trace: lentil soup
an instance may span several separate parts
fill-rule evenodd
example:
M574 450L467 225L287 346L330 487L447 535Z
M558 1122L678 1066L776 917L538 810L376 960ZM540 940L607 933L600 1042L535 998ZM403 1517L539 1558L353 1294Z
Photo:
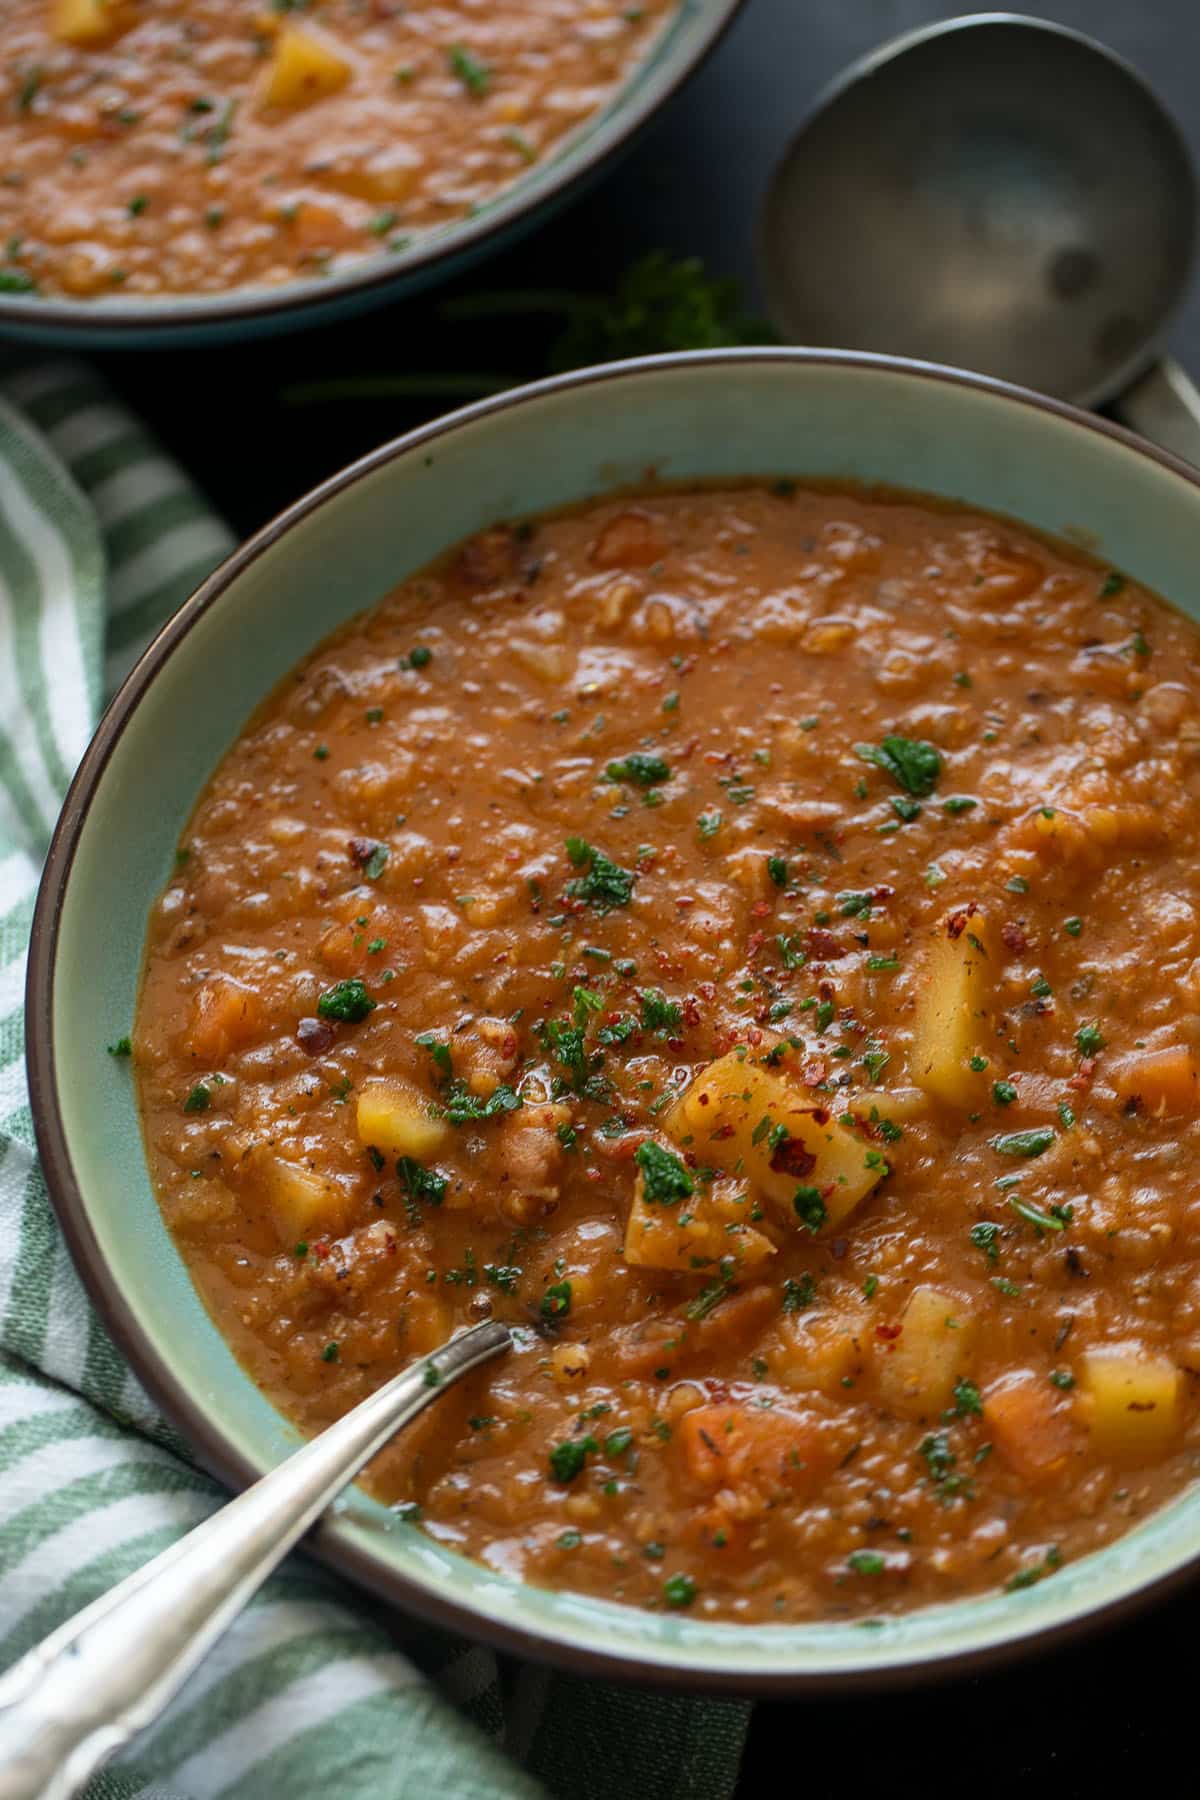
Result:
M602 499L560 516L485 532L403 586L320 648L256 715L200 800L153 918L132 1051L155 1191L207 1305L255 1380L305 1430L315 1432L456 1327L493 1314L515 1325L516 1349L448 1395L372 1466L371 1486L439 1541L529 1581L746 1622L867 1616L1038 1580L1120 1534L1192 1480L1200 1437L1200 1214L1194 1201L1200 1040L1200 694L1194 625L1122 576L1007 522L906 496L781 483Z
M240 0L4 0L3 89L0 99L0 291L69 295L210 293L318 274L371 254L404 249L414 234L461 219L559 146L566 135L604 107L674 10L673 0L508 0L483 6L474 0L399 5L398 0L318 0L299 6Z

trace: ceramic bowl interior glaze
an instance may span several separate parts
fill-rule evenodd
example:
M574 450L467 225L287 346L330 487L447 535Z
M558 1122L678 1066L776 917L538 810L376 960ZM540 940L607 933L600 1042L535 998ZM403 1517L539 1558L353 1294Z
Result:
M550 156L497 192L462 220L416 235L407 250L365 256L334 273L204 295L114 296L85 301L33 296L0 296L0 337L71 348L130 349L238 340L346 318L371 306L411 296L458 273L542 223L619 152L699 65L731 22L743 0L678 0L677 9L647 54L599 111L566 137Z
M241 1370L199 1300L150 1190L128 1069L103 1050L132 1020L147 914L169 871L174 845L201 788L257 703L320 639L448 545L495 520L540 511L644 480L648 462L665 480L791 475L898 485L960 500L1077 540L1200 618L1200 476L1096 419L983 379L864 355L779 350L709 353L618 365L545 382L454 415L374 453L297 504L226 563L167 626L125 684L79 769L51 850L35 923L27 1014L34 1113L52 1195L81 1270L130 1361L209 1466L239 1484L293 1450L297 1437ZM1125 1611L1183 1577L1200 1559L1200 1485L1108 1547L1025 1591L964 1600L876 1624L738 1625L659 1615L512 1582L448 1552L356 1491L316 1539L320 1553L406 1610L556 1663L678 1685L767 1693L895 1680L1052 1641Z

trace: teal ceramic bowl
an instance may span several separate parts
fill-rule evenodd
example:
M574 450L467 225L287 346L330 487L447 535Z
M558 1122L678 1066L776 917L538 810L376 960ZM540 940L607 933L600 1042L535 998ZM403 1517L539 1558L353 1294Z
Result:
M433 423L362 460L283 514L222 566L169 623L124 684L79 768L52 845L34 922L27 1010L32 1105L51 1193L81 1272L128 1360L211 1469L238 1486L287 1455L297 1438L239 1367L208 1316L165 1229L149 1185L128 1073L103 1048L127 1030L134 1009L146 916L170 869L174 846L201 786L256 704L317 641L452 542L488 524L643 481L649 464L664 479L794 475L907 486L1006 514L1049 534L1071 534L1200 618L1200 475L1105 423L1010 387L928 366L831 351L771 350L695 354L612 366L538 384ZM408 1612L552 1663L677 1686L768 1694L897 1681L1056 1642L1162 1594L1200 1562L1200 1485L1111 1546L1025 1591L963 1600L866 1628L848 1623L743 1627L650 1613L506 1580L443 1549L355 1490L313 1541L318 1554Z
M0 295L0 337L61 348L137 349L239 340L347 318L374 305L409 297L459 273L546 220L629 146L638 132L708 55L736 14L743 0L679 0L678 8L642 61L599 112L567 137L555 153L489 199L468 217L417 236L404 252L380 252L331 275L205 295L140 298L117 295L89 301Z

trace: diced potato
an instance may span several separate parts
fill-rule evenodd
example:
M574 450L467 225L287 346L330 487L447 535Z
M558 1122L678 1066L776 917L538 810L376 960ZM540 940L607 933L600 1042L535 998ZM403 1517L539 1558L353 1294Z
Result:
M983 1397L984 1425L989 1438L1008 1464L1026 1480L1032 1483L1054 1479L1063 1471L1075 1446L1070 1407L1045 1376L1029 1370L1017 1370L999 1379L987 1389Z
M370 1083L360 1091L357 1106L357 1129L360 1140L365 1147L374 1148L390 1160L408 1156L422 1162L435 1154L447 1143L452 1128L444 1120L431 1115L428 1102L420 1092L397 1078L386 1078Z
M1096 1347L1085 1352L1080 1360L1079 1385L1084 1414L1094 1446L1103 1454L1129 1462L1145 1462L1164 1451L1180 1426L1180 1373L1171 1359L1150 1352L1134 1342Z
M993 942L981 912L972 908L951 913L941 922L926 961L917 997L909 1062L912 1079L929 1094L948 1105L967 1107L979 1098L979 1076L968 1067L971 1058L988 1038L990 1021L988 1002L994 978L990 953Z
M351 64L325 41L311 32L290 25L279 32L258 94L263 106L293 109L305 106L339 90L349 79L352 72Z
M1137 1102L1141 1110L1155 1117L1191 1114L1197 1111L1200 1073L1190 1048L1183 1046L1172 1046L1133 1055L1113 1068L1112 1073L1119 1098L1125 1102Z
M625 1260L629 1265L691 1273L713 1268L726 1256L751 1266L776 1253L770 1239L747 1223L748 1205L714 1195L697 1195L677 1205L650 1204L645 1200L643 1177L639 1174L625 1236Z
M62 42L83 46L98 45L108 42L130 23L129 8L125 0L53 0L50 21L51 35Z
M900 1336L889 1344L879 1339L875 1345L878 1385L882 1402L891 1411L907 1418L921 1418L939 1414L951 1404L955 1384L961 1376L974 1338L974 1318L955 1294L924 1284L913 1291L902 1314Z
M289 1247L300 1241L341 1231L347 1222L351 1206L350 1195L336 1183L309 1169L292 1164L265 1150L252 1154L247 1171L250 1181L265 1201L281 1243Z
M187 1046L191 1056L210 1067L219 1067L233 1051L255 1041L265 1030L265 1010L258 994L231 977L219 976L206 981L193 995L191 1020L187 1033Z
M825 1207L825 1225L839 1225L882 1178L887 1168L881 1155L833 1117L831 1112L778 1074L731 1053L709 1064L664 1116L664 1130L678 1143L692 1147L701 1162L739 1173L770 1198L795 1222L792 1204L798 1186L817 1187ZM778 1142L778 1127L787 1135Z

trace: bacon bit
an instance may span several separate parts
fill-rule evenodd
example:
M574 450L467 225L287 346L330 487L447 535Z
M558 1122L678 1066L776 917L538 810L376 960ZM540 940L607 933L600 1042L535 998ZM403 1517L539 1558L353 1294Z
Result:
M1067 1086L1076 1091L1085 1091L1090 1087L1094 1074L1098 1058L1092 1057L1082 1059L1075 1074L1068 1078Z
M972 901L965 906L950 915L946 922L948 935L953 938L959 937L973 918L978 914L979 908L976 902Z
M361 838L354 838L349 841L348 850L351 859L356 865L363 867L368 863L375 852L384 847L376 840Z
M764 918L770 915L772 909L770 902L761 899L754 902L751 908L751 913L754 918Z
M834 934L823 928L811 926L806 933L808 952L812 960L823 961L839 960L848 954L848 949Z
M1022 954L1028 947L1029 940L1026 931L1017 921L1005 921L1001 927L1001 938L1006 948L1016 955Z
M881 1323L874 1327L875 1335L884 1342L891 1343L900 1337L902 1328L898 1323Z
M296 1041L304 1052L311 1056L323 1055L333 1044L335 1034L333 1028L328 1022L316 1017L305 1017L299 1021L295 1033Z
M747 943L746 958L747 962L753 961L765 941L765 934L761 931L757 930L750 935Z
M822 1058L815 1057L806 1062L800 1069L800 1079L807 1087L818 1087L827 1077L828 1070L826 1061Z

